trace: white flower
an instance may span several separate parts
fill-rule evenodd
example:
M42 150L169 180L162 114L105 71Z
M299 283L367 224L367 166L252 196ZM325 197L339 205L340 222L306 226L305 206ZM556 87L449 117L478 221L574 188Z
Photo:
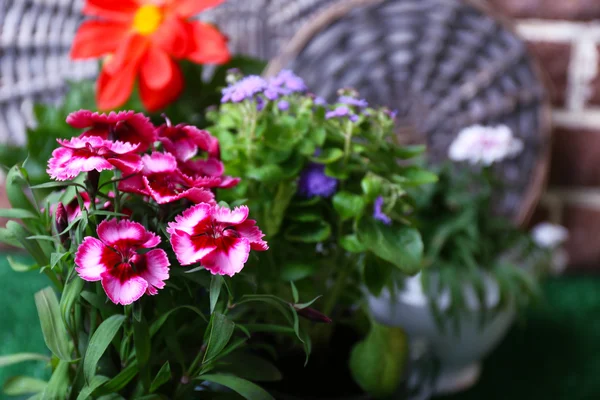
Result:
M558 225L553 224L546 222L544 222L537 225L533 228L531 233L534 241L538 246L545 248L555 248L560 245L567 240L568 236L568 231L565 227Z
M452 143L449 149L448 155L451 160L456 161L468 161L472 164L482 164L488 166L503 159L515 156L521 152L523 148L523 142L519 139L513 136L512 131L506 125L500 125L495 127L487 126L475 125L462 129L456 138Z

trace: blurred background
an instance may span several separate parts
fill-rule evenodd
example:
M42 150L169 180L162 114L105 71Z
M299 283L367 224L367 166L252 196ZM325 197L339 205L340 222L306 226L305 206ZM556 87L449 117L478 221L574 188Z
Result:
M530 310L522 321L518 321L500 346L486 361L482 379L469 391L444 398L461 399L600 399L600 382L597 378L600 365L600 166L600 0L489 0L477 2L488 10L490 18L505 21L524 42L532 61L540 66L542 79L551 107L551 137L545 189L536 195L540 202L535 206L530 223L546 220L563 225L569 230L567 268L544 283L545 301ZM0 4L0 145L25 142L25 128L33 123L33 103L39 101L58 102L66 90L65 81L92 78L98 70L95 61L74 63L68 60L68 49L81 18L80 13L83 1L59 0L3 0ZM221 28L230 36L235 51L269 59L275 56L310 16L330 2L326 0L244 1L228 1L222 10L205 17L218 23L229 14L241 16L225 22ZM0 257L0 355L21 351L44 351L32 294L46 284L43 276L34 275L25 280L8 266L5 256L16 254L11 249L3 248ZM28 365L0 370L0 381L18 371L41 377L47 372ZM0 190L0 208L8 206L3 186ZM266 19L270 12L278 18Z

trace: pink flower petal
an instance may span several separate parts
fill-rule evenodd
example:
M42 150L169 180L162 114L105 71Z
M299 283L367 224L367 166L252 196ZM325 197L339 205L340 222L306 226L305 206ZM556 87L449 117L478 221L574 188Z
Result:
M112 247L116 245L127 245L125 246L139 245L145 241L147 232L144 226L138 223L127 220L120 220L113 219L103 221L99 224L97 231L98 237L107 245Z
M211 191L201 188L193 188L186 191L186 192L184 197L189 200L196 204L201 203L207 203L212 205L216 204L214 199L214 195Z
M164 281L169 279L169 268L170 264L165 251L161 249L150 250L147 254L140 255L138 261L135 263L136 269L141 277L145 279L148 283L147 293L152 295L157 293L156 289L162 289L165 285Z
M247 239L250 243L252 250L259 251L265 251L269 249L267 242L262 239L265 236L256 224L256 220L247 220L242 223L236 226L235 229L240 236Z
M215 206L213 213L213 219L218 222L235 225L239 224L246 220L248 216L249 211L247 206L243 206L237 207L232 210L225 207Z
M118 304L127 305L132 303L140 298L145 293L148 286L148 282L140 276L134 275L129 265L122 264L122 265L115 267L110 271L105 272L102 276L102 285L106 293L113 303Z
M192 237L186 233L181 231L178 231L171 235L171 245L177 257L177 261L182 265L189 265L199 262L204 257L209 254L217 248L214 241L211 237L205 235L201 236Z
M138 174L131 177L123 180L118 183L118 190L129 193L135 193L145 195L149 195L149 194L144 183L143 176Z
M111 151L117 154L122 155L136 152L139 148L141 144L136 144L128 143L120 141L109 141L107 140L103 142L103 145L107 146Z
M219 160L214 158L205 159L191 160L180 164L180 167L190 175L217 176L221 176L224 172L224 167L223 163Z
M221 178L221 181L218 187L221 188L228 189L233 187L237 185L241 180L242 179L235 177L225 176Z
M141 244L140 245L141 248L150 248L155 247L161 242L161 238L157 235L152 232L147 231L143 240Z
M119 258L114 256L117 253L112 252L98 239L91 237L86 237L77 250L75 257L76 270L81 278L87 281L97 281L101 279L102 274L114 265L111 261L119 262Z
M182 214L177 216L174 221L168 224L167 232L172 235L177 230L182 231L190 235L195 234L195 227L202 223L204 225L210 221L212 206L206 203L200 203L185 210Z
M154 152L150 155L143 155L142 160L144 165L143 170L143 174L154 174L161 173L174 172L177 168L177 163L176 159L173 155L169 153Z
M120 156L117 158L109 158L107 161L112 165L120 170L126 175L130 175L140 171L143 167L140 156L136 154L125 154Z
M250 244L247 239L224 236L217 240L217 249L211 252L202 258L201 262L203 266L213 274L225 275L232 276L242 270L244 265L248 258L250 250Z

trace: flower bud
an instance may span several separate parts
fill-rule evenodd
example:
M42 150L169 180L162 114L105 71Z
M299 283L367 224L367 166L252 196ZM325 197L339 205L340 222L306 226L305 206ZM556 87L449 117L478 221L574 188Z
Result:
M324 323L331 323L332 319L327 316L319 311L315 309L310 307L300 308L300 309L295 306L293 307L297 310L297 314L313 322Z
M67 212L62 202L59 202L56 208L55 214L54 215L56 232L59 236L62 244L64 244L68 239L69 237L69 232L63 232L68 226L68 217Z

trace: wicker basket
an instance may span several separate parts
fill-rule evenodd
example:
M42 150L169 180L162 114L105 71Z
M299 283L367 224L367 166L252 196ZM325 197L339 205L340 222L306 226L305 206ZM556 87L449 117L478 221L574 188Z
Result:
M200 15L202 19L216 23L230 38L232 51L271 60L267 74L272 74L284 67L293 68L320 95L332 99L338 87L356 87L372 104L383 104L398 109L400 116L420 133L429 146L432 157L437 160L445 159L447 147L460 128L476 123L491 124L504 123L526 142L526 149L521 156L502 165L502 177L516 188L499 197L500 209L520 222L525 221L532 211L543 188L549 154L549 110L537 69L527 54L523 42L514 35L508 24L494 16L482 6L455 0L227 0L223 5ZM97 74L97 62L73 62L68 59L68 51L81 16L82 0L5 0L0 6L0 142L23 142L25 126L33 124L32 106L36 101L57 102L66 89L65 81L92 78Z
M343 0L330 3L307 19L269 64L265 75L273 75L284 67L292 69L306 80L309 87L314 88L317 94L331 100L335 98L337 87L355 87L370 103L387 105L398 110L401 121L413 127L419 136L416 140L427 142L430 156L434 160L446 160L448 146L463 127L475 124L493 125L506 124L525 144L525 150L517 158L503 162L498 168L498 173L511 189L498 195L498 210L522 224L530 217L544 187L549 156L549 106L537 67L528 55L525 44L513 32L508 24L495 16L481 4L455 0Z

